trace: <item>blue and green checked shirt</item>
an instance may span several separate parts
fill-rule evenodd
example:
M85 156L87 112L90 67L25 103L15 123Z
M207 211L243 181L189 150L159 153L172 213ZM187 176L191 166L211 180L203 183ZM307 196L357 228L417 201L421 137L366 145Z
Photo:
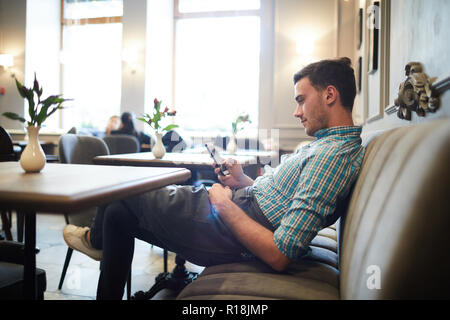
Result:
M267 165L265 174L255 180L253 186L253 193L261 210L272 224L274 228L274 241L278 249L290 259L298 259L307 252L311 241L322 228L326 227L333 215L338 198L345 197L348 193L352 183L356 180L364 154L364 149L361 145L361 127L351 126L340 126L320 130L315 134L316 140L301 148L295 153L282 156L280 165L272 170Z

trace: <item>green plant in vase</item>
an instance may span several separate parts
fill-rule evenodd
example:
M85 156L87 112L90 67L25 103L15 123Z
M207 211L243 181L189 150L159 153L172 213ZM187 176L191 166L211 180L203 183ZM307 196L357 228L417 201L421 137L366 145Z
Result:
M243 114L238 116L236 120L232 123L232 135L226 149L228 153L233 154L235 153L237 149L237 145L236 134L243 129L245 124L251 123L251 121L248 114Z
M23 169L27 172L38 172L42 170L45 165L46 159L45 155L39 143L38 137L41 126L48 118L58 110L63 109L62 105L64 102L73 99L66 99L62 98L62 95L51 95L41 101L41 99L43 92L42 86L40 86L35 74L33 86L29 88L25 87L16 77L15 80L16 86L21 97L27 100L28 104L28 109L29 121L15 112L4 112L2 115L10 119L19 121L25 124L27 129L29 141L21 155L20 162Z
M165 153L165 148L162 142L163 133L174 129L179 126L175 124L170 124L166 126L162 126L160 122L167 116L175 116L177 111L173 110L169 111L169 108L166 106L161 112L161 104L162 102L155 98L154 103L153 113L151 114L144 113L142 117L137 119L148 124L152 128L155 133L156 137L156 141L155 145L152 150L154 156L159 159L163 157Z

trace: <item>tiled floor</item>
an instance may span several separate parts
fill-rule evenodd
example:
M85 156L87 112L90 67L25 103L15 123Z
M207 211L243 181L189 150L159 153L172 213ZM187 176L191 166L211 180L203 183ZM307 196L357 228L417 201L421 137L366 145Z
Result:
M62 233L65 223L63 215L47 214L39 213L37 217L37 246L41 249L37 257L37 267L45 270L47 278L47 290L45 294L45 300L88 300L95 299L99 270L99 262L95 261L81 253L74 251L65 279L62 289L58 290L58 286L67 250L67 246L63 240ZM155 277L163 271L163 250L140 240L135 241L135 251L132 268L132 294L140 290L148 290L154 283ZM163 290L153 298L156 299L174 299L174 293L167 290ZM203 268L187 262L185 267L190 271L201 272ZM173 270L175 253L169 252L168 265L168 271ZM13 214L13 238L16 239L15 214Z

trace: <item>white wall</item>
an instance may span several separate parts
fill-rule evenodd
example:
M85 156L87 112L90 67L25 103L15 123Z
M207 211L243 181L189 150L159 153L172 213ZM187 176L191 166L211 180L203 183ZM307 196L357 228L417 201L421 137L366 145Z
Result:
M430 77L435 77L439 80L450 76L450 47L448 33L450 17L450 0L435 0L431 1L421 0L390 0L390 38L388 52L390 60L387 70L389 74L387 87L389 92L388 102L385 106L380 103L380 95L383 90L378 79L368 81L365 93L369 95L364 102L364 94L360 98L359 104L366 103L369 112L381 107L381 118L366 122L364 126L364 133L377 130L409 125L432 120L432 119L450 116L450 93L448 92L441 97L441 108L434 114L428 114L424 117L418 117L414 112L412 121L400 120L396 114L387 115L384 111L385 107L393 105L400 83L406 79L404 68L407 63L414 61L422 63L425 73ZM363 6L366 0L361 0Z
M303 0L276 0L275 5L275 41L273 87L273 109L272 114L268 115L272 119L272 128L280 130L280 147L291 151L302 139L308 139L299 120L293 117L295 108L293 75L308 63L318 60L337 56L337 0L317 0L313 1ZM314 40L314 49L310 57L303 57L296 52L297 41L308 42L310 37Z
M139 0L125 0L123 3L123 29L122 48L129 55L133 56L133 61L132 66L123 61L122 76L122 85L121 108L121 112L129 111L139 116L144 112L145 100L145 86L146 56L146 40L147 18L147 1ZM142 130L144 125L137 120L136 125L137 129Z

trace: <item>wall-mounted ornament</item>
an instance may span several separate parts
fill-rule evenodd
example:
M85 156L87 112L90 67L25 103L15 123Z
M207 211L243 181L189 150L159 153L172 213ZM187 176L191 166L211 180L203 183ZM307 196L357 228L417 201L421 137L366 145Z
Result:
M390 106L385 110L387 114L391 114L397 111L397 115L400 119L411 120L412 112L416 112L418 116L424 117L427 112L436 112L440 105L439 95L443 92L435 89L438 88L432 85L436 78L430 78L424 73L422 64L418 62L411 62L406 65L405 69L406 79L400 85L398 95L394 102L394 106Z

